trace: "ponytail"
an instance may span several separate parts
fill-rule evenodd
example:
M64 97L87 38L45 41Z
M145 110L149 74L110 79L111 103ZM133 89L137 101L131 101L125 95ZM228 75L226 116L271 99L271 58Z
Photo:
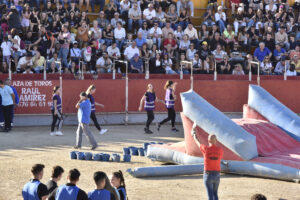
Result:
M168 80L165 85L164 88L166 91L168 88L169 87L172 85L173 85L174 82L170 80Z
M56 92L60 87L61 86L55 86L53 89L53 94L57 93Z
M106 176L105 180L106 178L106 183L104 188L110 192L114 196L115 200L120 200L119 194L117 193L116 189L112 186L108 177L107 178L107 174Z
M120 179L120 185L124 187L126 190L125 180L123 174L121 170L117 171L119 172L114 172L113 174L116 178Z
M96 88L93 84L91 85L90 85L86 91L86 94L90 94L91 90L96 89Z

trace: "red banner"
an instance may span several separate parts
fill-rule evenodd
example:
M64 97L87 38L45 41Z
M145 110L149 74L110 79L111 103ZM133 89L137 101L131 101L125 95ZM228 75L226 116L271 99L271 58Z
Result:
M43 81L37 80L39 81L25 80L14 80L16 81L12 81L12 87L13 85L16 89L18 93L19 97L19 104L17 108L16 109L16 113L19 114L49 114L50 112L50 108L52 104L52 91L54 86L60 83L58 82L60 81Z

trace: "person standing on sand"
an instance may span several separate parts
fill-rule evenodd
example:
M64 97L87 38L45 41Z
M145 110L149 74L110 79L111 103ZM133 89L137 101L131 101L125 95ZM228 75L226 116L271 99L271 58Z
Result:
M84 92L81 92L80 96L80 100L78 102L75 107L78 109L78 122L79 122L77 131L76 142L76 146L74 146L74 149L78 149L81 148L82 140L82 133L84 133L87 137L88 140L92 146L91 149L92 150L96 149L98 146L96 141L94 138L94 137L89 128L90 119L91 111L91 103L87 96L88 95Z
M197 145L200 149L203 155L204 161L204 169L203 178L207 193L208 197L208 200L218 200L218 189L220 181L221 161L221 160L223 156L223 149L220 147L216 146L217 144L217 139L216 135L210 134L208 137L208 141L209 145L207 146L203 144L199 144L201 143L198 138L194 131L195 125L194 123L194 125L192 135Z

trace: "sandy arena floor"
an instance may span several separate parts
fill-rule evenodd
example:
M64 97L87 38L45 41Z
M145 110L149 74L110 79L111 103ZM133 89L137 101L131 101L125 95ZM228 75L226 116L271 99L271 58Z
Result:
M17 200L21 199L21 190L23 186L30 178L30 168L35 163L42 163L46 165L42 182L46 182L50 176L52 166L56 165L60 165L67 171L72 168L77 168L82 173L78 186L87 192L94 188L92 177L94 171L100 170L104 171L109 175L114 171L121 169L124 173L127 168L132 168L146 166L155 166L162 163L155 163L144 157L133 157L131 163L123 163L101 162L70 160L69 153L75 142L75 133L76 127L64 127L63 131L65 135L60 137L49 137L49 127L30 127L22 128L18 127L12 132L8 134L0 133L0 170L1 174L0 189L0 200ZM187 199L191 200L202 199L206 199L206 194L201 175L154 178L146 178L138 179L133 177L126 173L125 178L129 200L180 200ZM296 200L300 200L300 184L281 181L231 175L222 175L219 191L219 197L223 200L248 200L253 193L262 193L266 195L269 200L281 199ZM122 153L123 147L134 146L141 147L144 142L156 141L167 142L173 142L182 141L183 134L182 130L178 133L172 133L169 126L162 127L160 132L152 135L147 135L143 134L143 126L108 126L109 132L101 137L92 126L95 136L100 145L96 152L118 153ZM83 151L88 151L88 146L84 137L84 146ZM65 174L59 184L65 183L66 179L66 172Z

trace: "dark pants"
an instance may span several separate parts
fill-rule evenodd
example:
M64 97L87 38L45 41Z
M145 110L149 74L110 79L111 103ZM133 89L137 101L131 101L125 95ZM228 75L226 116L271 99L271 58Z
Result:
M220 172L216 171L211 171L207 172L208 171L204 172L203 178L206 189L207 190L208 200L218 200L218 189L220 181Z
M146 111L147 113L147 117L146 128L150 129L149 128L150 125L154 119L154 114L153 110L148 110Z
M160 126L161 125L171 120L172 127L176 127L175 126L176 113L174 109L174 108L168 108L168 117L162 121L160 122Z
M95 112L91 112L91 118L93 121L96 128L97 128L100 132L101 128L97 120L97 118Z
M52 121L51 128L51 132L54 132L56 124L58 121L57 127L57 131L61 131L62 124L63 122L63 118L61 113L58 109L58 113L56 114L54 114L54 110L51 110L52 114Z
M13 106L14 105L7 105L9 106L4 106L2 107L3 109L4 122L4 126L6 130L11 129L12 112Z

